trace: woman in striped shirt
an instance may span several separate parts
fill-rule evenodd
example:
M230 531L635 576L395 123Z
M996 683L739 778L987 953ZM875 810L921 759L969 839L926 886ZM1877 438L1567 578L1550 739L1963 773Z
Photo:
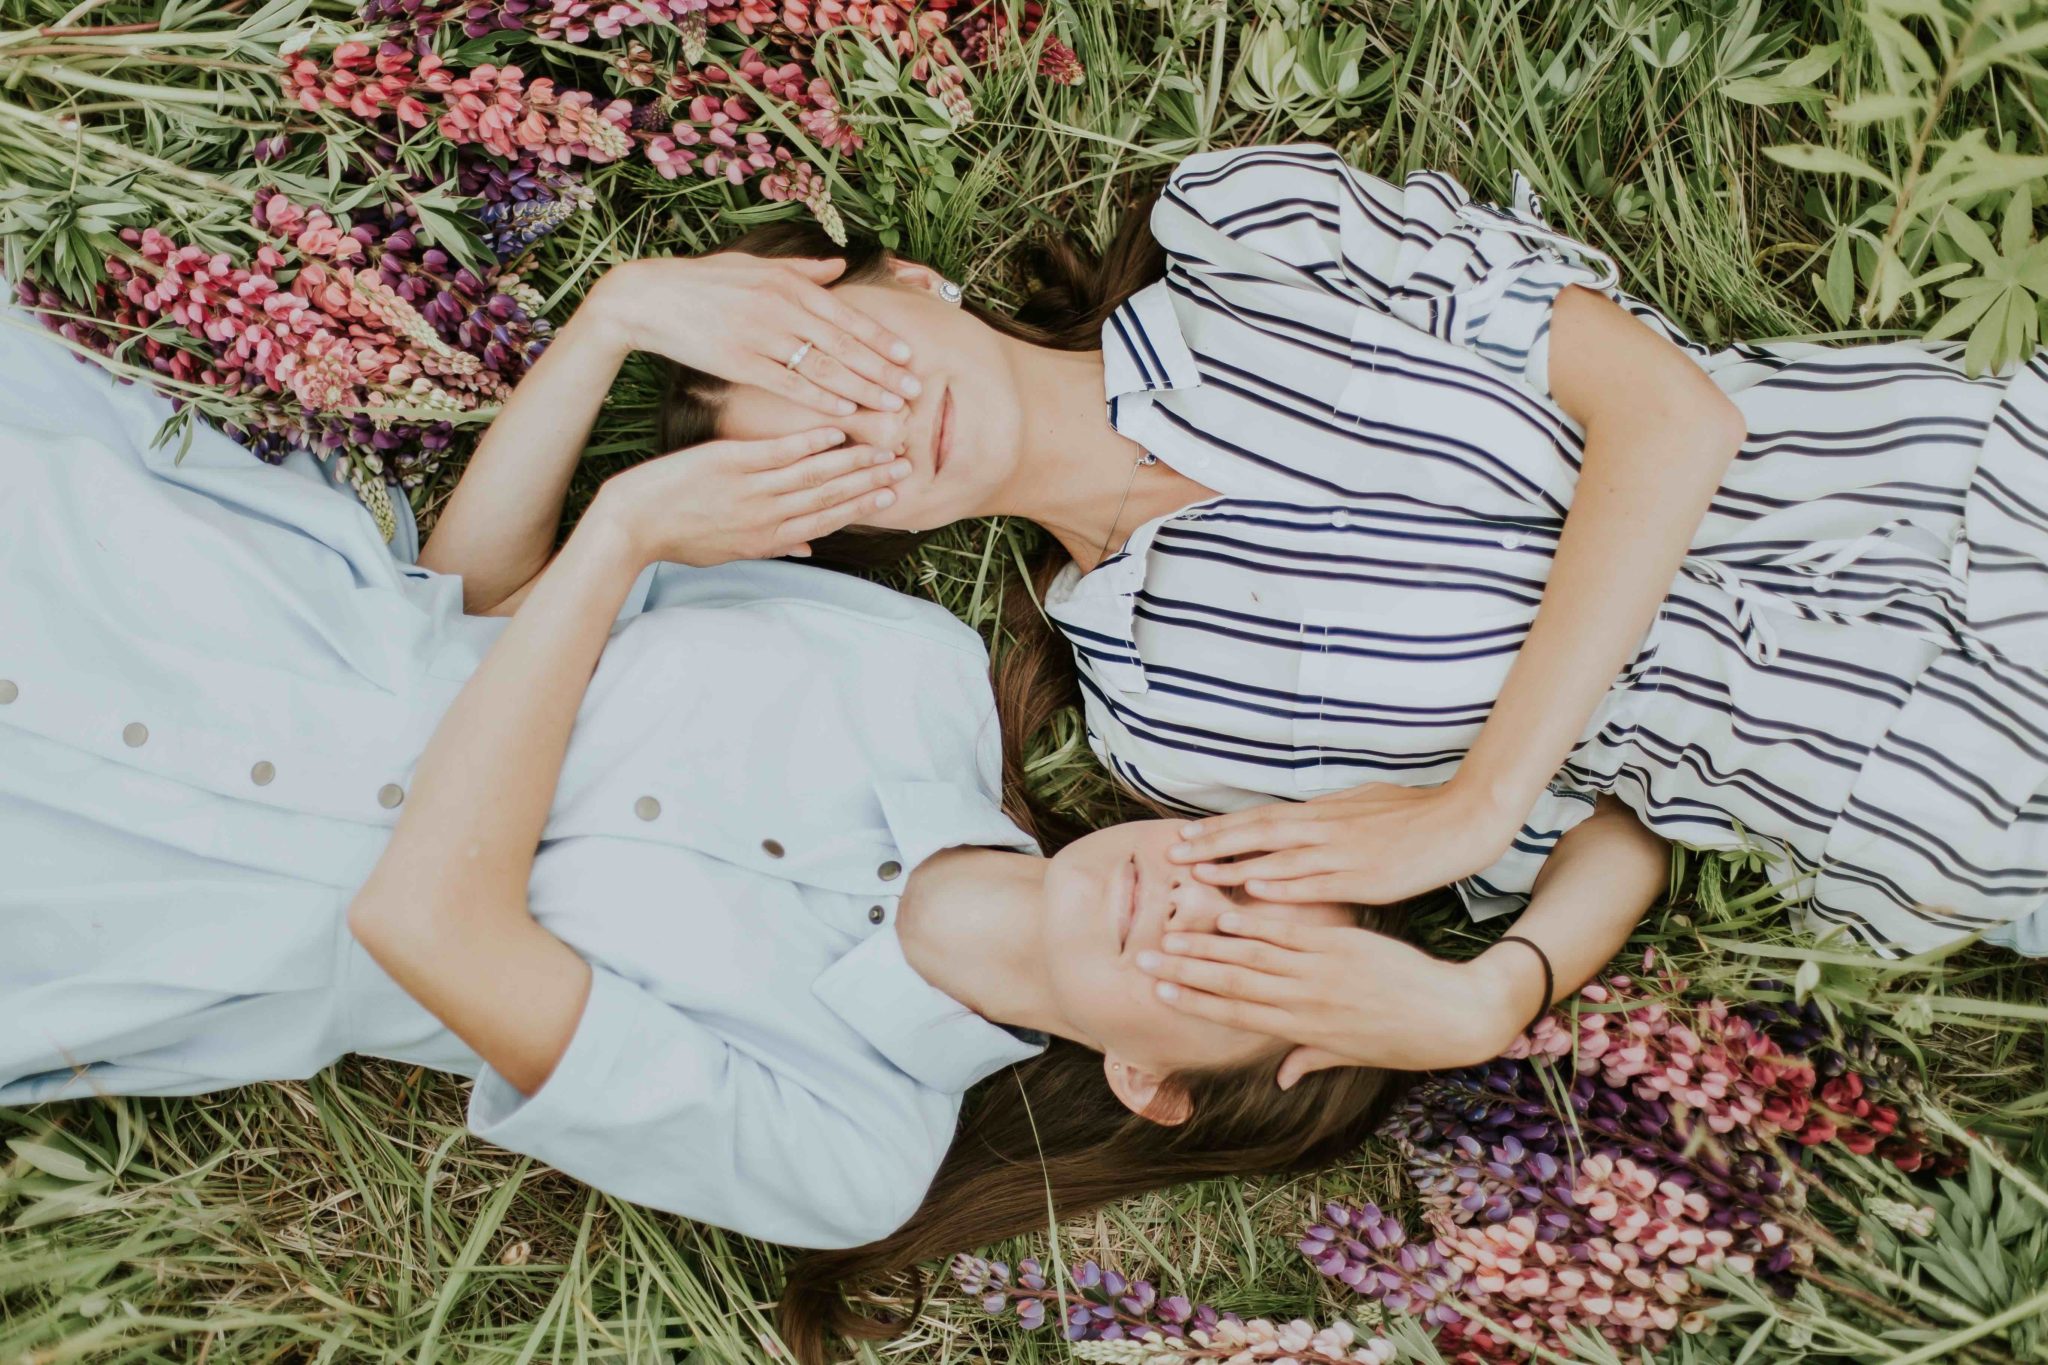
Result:
M857 247L839 286L937 362L901 410L876 413L855 438L900 446L914 463L883 526L913 533L971 515L1022 515L1049 531L1061 565L1045 584L1045 611L1072 645L1094 750L1129 790L1197 820L1177 855L1192 877L1271 901L1393 901L1449 882L1480 919L1529 906L1517 928L1550 952L1562 992L1597 968L1657 890L1643 832L1696 847L1758 850L1817 930L1900 955L1974 935L2048 952L2048 359L2008 377L1967 378L1956 347L1746 345L1711 351L1617 287L1612 260L1549 229L1519 176L1510 209L1479 204L1446 175L1418 171L1398 187L1355 170L1327 147L1289 145L1200 154L1177 167L1145 223L1119 236L1096 271L1068 267L1014 319L956 306L960 291L924 268ZM1373 959L1366 936L1304 938L1248 916L1242 935L1192 939L1158 965L1163 987L1191 1012L1262 1025L1340 1056L1391 1062L1329 964ZM782 392L677 376L671 440L774 435L811 419L788 397L830 366L795 338ZM760 254L827 253L821 239L783 227L733 244ZM1553 885L1588 857L1607 871L1574 875L1576 911ZM1588 915L1583 895L1605 884L1602 914Z

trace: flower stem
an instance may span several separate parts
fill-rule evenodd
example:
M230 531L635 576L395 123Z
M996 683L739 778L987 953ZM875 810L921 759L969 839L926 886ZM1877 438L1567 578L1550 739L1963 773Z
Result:
M253 192L236 187L218 179L196 173L174 163L148 154L80 127L68 127L58 117L0 99L0 123L11 120L24 124L31 124L64 139L116 158L124 159L201 188L213 194L249 202L254 200Z

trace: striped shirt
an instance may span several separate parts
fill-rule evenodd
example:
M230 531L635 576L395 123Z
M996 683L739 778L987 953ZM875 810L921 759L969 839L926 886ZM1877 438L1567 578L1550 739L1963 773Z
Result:
M1883 952L1915 949L2017 921L2048 900L2048 471L2048 360L2008 378L1967 378L1955 346L1699 345L1649 306L1618 291L1613 260L1550 229L1519 175L1510 209L1477 203L1449 176L1417 171L1399 187L1355 170L1327 147L1290 145L1200 154L1176 169L1151 221L1169 262L1164 279L1129 298L1103 328L1106 401L1115 428L1218 496L1140 526L1123 548L1085 576L1069 566L1046 605L1076 650L1092 747L1123 785L1181 811L1214 812L1377 782L1443 783L1478 736L1538 608L1582 459L1583 431L1553 401L1548 383L1551 306L1566 284L1596 288L1690 355L1743 411L1750 433L1653 625L1502 859L1456 888L1479 918L1518 909L1555 842L1611 791L1663 836L1696 847L1757 850L1819 931L1836 925Z

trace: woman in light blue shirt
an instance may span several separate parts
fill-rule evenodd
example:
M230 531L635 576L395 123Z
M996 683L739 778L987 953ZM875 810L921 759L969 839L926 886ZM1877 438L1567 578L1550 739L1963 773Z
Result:
M785 1243L858 1250L807 1263L784 1307L792 1345L818 1360L831 1330L884 1331L847 1310L840 1288L1042 1223L1048 1189L1061 1215L1166 1182L1328 1160L1366 1133L1389 1092L1384 1072L1335 1071L1283 1094L1272 1084L1282 1043L1168 1011L1136 963L1172 929L1208 929L1239 898L1174 870L1160 821L1101 831L1048 859L1003 809L1001 746L978 637L935 606L798 564L731 562L786 554L888 501L896 454L822 432L683 450L612 478L558 554L549 555L570 471L618 361L635 346L758 377L798 326L834 364L794 397L836 411L843 395L883 410L912 374L879 356L894 340L820 288L815 267L726 260L656 263L598 287L521 387L478 453L416 565L390 553L363 509L304 468L269 468L207 426L153 449L168 404L74 360L12 309L0 319L0 1091L4 1106L113 1094L177 1094L310 1074L352 1051L473 1075L472 1130L625 1198ZM782 299L720 329L719 290ZM962 1093L1007 1066L1016 1080L992 1087L956 1135ZM1290 911L1348 923L1346 910Z

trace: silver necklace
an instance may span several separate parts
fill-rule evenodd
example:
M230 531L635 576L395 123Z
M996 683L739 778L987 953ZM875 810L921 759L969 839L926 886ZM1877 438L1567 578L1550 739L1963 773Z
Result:
M1158 457L1150 452L1143 452L1134 462L1131 475L1105 538L1098 550L1095 567L1099 567L1103 561L1125 510L1139 470L1158 461Z

